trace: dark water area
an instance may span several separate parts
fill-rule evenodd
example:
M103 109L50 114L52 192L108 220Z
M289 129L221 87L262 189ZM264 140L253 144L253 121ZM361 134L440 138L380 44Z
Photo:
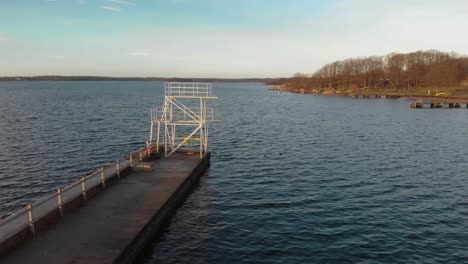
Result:
M210 126L210 146L213 153L211 167L198 186L173 218L160 240L155 243L145 259L146 263L440 263L468 262L468 109L411 109L406 99L382 99L354 100L346 97L299 95L269 91L261 84L215 83L214 90L221 98L210 104L225 121ZM112 162L138 147L143 146L149 130L149 108L163 102L163 84L158 82L0 82L0 214L6 214L108 162Z

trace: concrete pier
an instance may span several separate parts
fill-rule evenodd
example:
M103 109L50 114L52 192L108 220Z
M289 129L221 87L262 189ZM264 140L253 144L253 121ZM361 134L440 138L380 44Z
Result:
M125 175L121 175L91 198L87 198L77 209L69 212L65 211L64 216L43 231L37 232L10 252L4 250L5 256L0 257L0 263L128 263L134 261L148 243L156 237L163 223L168 220L174 211L184 200L200 177L210 165L210 153L205 153L201 159L199 153L175 153L168 158L148 161L143 167L152 169L135 170L129 169Z

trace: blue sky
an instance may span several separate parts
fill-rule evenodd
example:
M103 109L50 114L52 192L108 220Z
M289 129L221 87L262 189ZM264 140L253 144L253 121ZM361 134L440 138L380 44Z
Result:
M466 33L468 22L468 5L465 0L380 0L334 0L330 1L308 0L100 0L0 0L0 76L33 75L44 75L49 74L70 75L217 77L278 77L289 76L297 72L311 73L325 63L335 60L358 56L380 55L392 52L406 52L424 49L436 49L468 54L468 37Z

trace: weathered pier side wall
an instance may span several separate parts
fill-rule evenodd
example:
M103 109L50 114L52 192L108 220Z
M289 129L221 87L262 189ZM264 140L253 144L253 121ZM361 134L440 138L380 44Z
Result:
M158 233L160 233L162 225L173 215L176 210L185 200L206 170L210 165L210 153L208 151L197 166L191 172L186 179L159 210L154 215L148 223L134 239L129 244L122 252L114 262L115 263L130 263L139 257L144 248L153 240L155 239Z
M205 153L201 160L199 154L175 153L171 157L143 162L145 166L151 167L152 171L138 171L128 168L109 180L109 186L96 187L96 190L88 190L89 194L85 200L81 198L63 205L63 212L55 210L39 221L35 222L35 236L26 228L0 245L0 263L130 263L139 257L142 251L149 242L156 238L163 224L168 221L176 209L186 198L199 179L210 165L210 153Z

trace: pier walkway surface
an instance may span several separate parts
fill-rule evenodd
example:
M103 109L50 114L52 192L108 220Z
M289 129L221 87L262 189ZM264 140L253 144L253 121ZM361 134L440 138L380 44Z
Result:
M183 153L176 153L170 157L151 162L153 171L133 171L101 192L74 212L67 214L56 224L51 226L47 231L37 234L4 258L0 259L0 263L124 263L133 261L145 245L171 213L184 198L190 188L209 164L209 152L201 161L199 154L189 155Z

